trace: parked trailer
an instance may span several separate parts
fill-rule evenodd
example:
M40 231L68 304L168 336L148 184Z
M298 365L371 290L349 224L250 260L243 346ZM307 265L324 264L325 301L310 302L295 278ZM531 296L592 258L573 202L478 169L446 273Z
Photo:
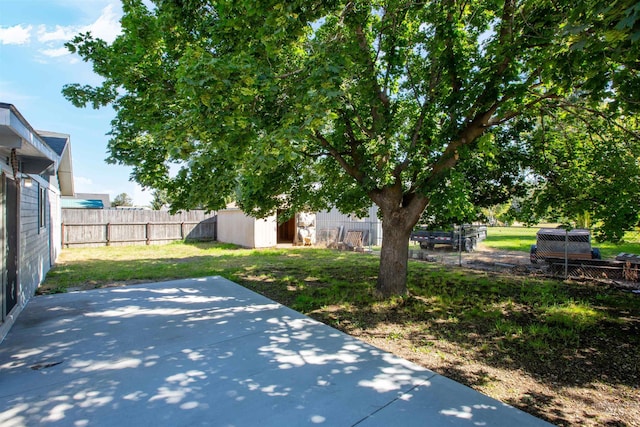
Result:
M420 226L415 230L411 234L410 240L419 243L421 249L433 250L436 245L448 245L452 247L454 251L458 251L461 246L467 252L472 252L477 247L477 243L485 239L487 234L487 226L480 226L464 225L461 227L456 227L451 230L429 230L428 228Z
M537 233L537 241L535 245L531 245L530 252L530 257L531 263L536 263L540 260L559 259L578 260L601 259L599 248L592 248L590 231L586 229L577 229L567 230L560 228L541 228Z

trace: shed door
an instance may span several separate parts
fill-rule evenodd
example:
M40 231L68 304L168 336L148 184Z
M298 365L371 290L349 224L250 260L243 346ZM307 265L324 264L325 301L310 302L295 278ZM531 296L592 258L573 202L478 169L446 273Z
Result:
M295 236L295 217L293 217L286 221L287 222L280 223L281 218L278 215L278 228L277 243L293 243Z

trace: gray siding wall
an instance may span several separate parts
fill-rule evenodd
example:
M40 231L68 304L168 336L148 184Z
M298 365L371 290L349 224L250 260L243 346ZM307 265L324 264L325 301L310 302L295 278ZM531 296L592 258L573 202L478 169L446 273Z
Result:
M44 279L52 264L50 245L51 211L49 204L52 195L44 184L34 180L30 187L25 187L24 182L20 182L20 219L19 270L18 275L20 284L19 288L20 294L18 298L19 304L25 304L28 299L35 294L36 289ZM40 188L45 188L45 216L44 228L39 226L39 216L40 198L39 194Z
M347 231L365 231L367 236L365 241L365 245L380 246L382 241L382 225L377 216L378 209L376 205L372 205L368 211L368 215L364 218L357 218L351 215L347 215L342 213L335 208L329 211L321 211L316 214L316 231L318 243L329 243L337 238L339 242L343 239Z

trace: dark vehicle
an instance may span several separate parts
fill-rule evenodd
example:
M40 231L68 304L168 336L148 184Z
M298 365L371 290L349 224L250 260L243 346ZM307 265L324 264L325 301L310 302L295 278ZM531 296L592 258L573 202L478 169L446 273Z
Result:
M485 239L487 234L487 226L482 226L464 225L461 227L455 227L450 230L431 230L422 226L418 226L411 234L410 240L419 243L421 249L433 250L436 245L450 245L455 252L461 248L468 252L472 252L477 247L477 243Z
M553 259L561 259L578 260L601 259L599 248L592 248L591 241L590 231L585 229L574 229L569 231L559 228L541 228L537 233L537 244L531 245L530 256L531 263L536 263L540 260Z

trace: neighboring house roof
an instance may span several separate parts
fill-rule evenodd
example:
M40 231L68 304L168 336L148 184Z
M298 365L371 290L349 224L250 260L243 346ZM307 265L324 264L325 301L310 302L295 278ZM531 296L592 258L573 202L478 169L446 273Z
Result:
M71 165L70 139L69 135L50 132L36 132L24 118L14 105L0 102L0 157L5 158L17 157L20 164L20 171L29 174L47 175L51 176L58 174L58 180L60 184L61 195L73 195L73 181Z
M104 209L104 205L102 200L90 199L71 199L63 198L61 201L61 208L84 209Z
M97 200L101 200L105 208L111 207L110 195L107 193L76 193L73 198L80 199Z

